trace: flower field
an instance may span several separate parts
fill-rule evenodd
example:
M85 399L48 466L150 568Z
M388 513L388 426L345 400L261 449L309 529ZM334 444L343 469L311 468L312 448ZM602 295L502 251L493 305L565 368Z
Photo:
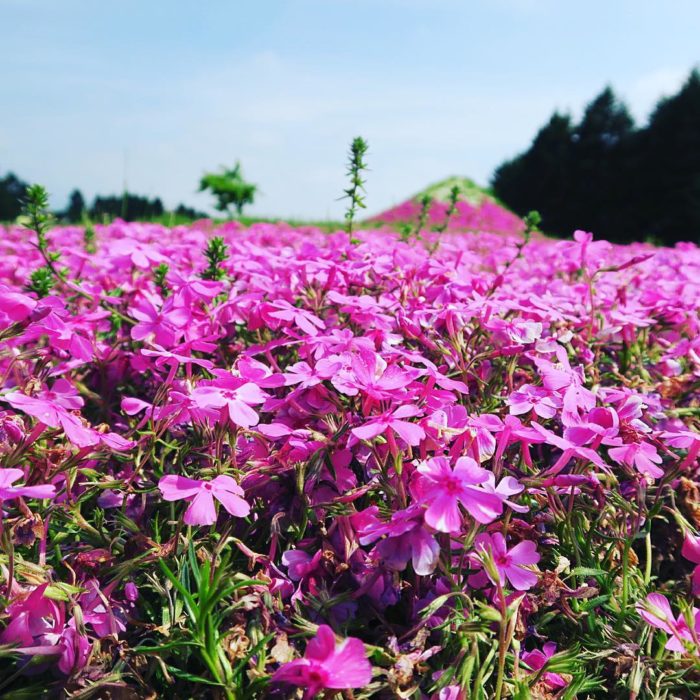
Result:
M39 238L23 227L0 229L0 696L10 698L401 698L447 700L518 698L695 698L700 694L700 521L700 249L689 243L670 248L612 245L580 231L568 242L511 233L431 233L405 240L388 228L349 235L273 224L174 227L118 222L105 226L53 228Z

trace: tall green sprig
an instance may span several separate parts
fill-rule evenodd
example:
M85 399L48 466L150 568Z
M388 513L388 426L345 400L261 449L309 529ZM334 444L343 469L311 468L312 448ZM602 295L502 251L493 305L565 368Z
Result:
M349 154L349 160L347 172L350 182L349 187L344 190L345 193L343 197L350 200L345 216L346 226L346 230L348 234L352 235L355 216L358 210L366 208L363 194L365 191L365 181L362 174L368 168L364 158L368 150L368 143L361 137L355 137L351 144Z
M85 252L89 254L95 254L97 249L96 242L96 233L92 222L85 212L83 212L82 220L83 230L83 241Z
M425 194L420 197L419 202L421 207L414 232L414 236L419 239L421 234L421 231L425 229L433 199L427 194Z
M201 276L203 279L219 281L226 277L226 273L221 265L228 257L227 247L222 237L215 237L209 240L205 253L208 262L208 266Z
M27 228L35 232L37 238L36 246L45 262L43 266L35 270L30 276L29 288L41 297L47 296L55 284L56 280L65 281L67 271L58 269L56 264L60 258L60 253L50 250L47 235L53 221L53 218L49 210L48 193L42 185L34 184L27 188L23 211L23 215L28 221Z
M501 273L497 275L493 283L487 292L486 297L491 297L503 283L506 275L513 264L523 257L523 250L530 241L533 233L537 232L541 221L541 216L538 211L532 210L524 218L525 227L522 239L516 244L516 255L506 263Z
M442 233L448 228L449 224L457 209L457 204L460 192L460 187L456 185L451 188L448 202L449 204L443 223L435 227L435 232Z
M169 265L166 263L161 263L153 269L154 284L158 287L160 293L163 298L169 296L170 290L166 280L166 277L169 271Z
M444 221L440 224L434 227L433 231L438 234L441 234L445 232L449 226L451 220L457 210L457 203L459 198L460 190L459 186L456 185L451 188L448 203L448 207ZM439 236L436 236L428 248L430 254L432 255L438 248L440 240Z

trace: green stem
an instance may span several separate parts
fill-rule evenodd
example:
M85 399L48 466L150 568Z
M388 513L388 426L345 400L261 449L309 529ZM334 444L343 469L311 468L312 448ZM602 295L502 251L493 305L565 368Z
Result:
M499 636L498 665L496 685L494 699L501 700L504 680L506 651L507 606L502 586L498 583L498 593L501 610L501 619L499 627Z
M652 554L651 533L647 532L645 539L645 561L644 582L647 587L650 583L652 566Z

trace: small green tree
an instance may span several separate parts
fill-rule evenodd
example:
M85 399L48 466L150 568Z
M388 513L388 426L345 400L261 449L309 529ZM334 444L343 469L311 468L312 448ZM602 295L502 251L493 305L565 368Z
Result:
M77 223L83 220L87 207L83 196L79 189L74 189L70 195L69 199L69 203L63 215L70 223Z
M238 161L233 169L223 169L218 173L207 173L201 178L199 192L209 190L217 200L216 207L219 211L226 212L230 217L233 206L240 218L244 206L253 203L257 189L256 185L246 182L243 178L240 165Z

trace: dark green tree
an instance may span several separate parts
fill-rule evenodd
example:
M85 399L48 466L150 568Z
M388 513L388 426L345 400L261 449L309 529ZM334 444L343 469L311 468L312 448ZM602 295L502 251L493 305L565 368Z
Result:
M28 185L10 172L4 178L0 178L0 221L13 221L22 213L23 203L26 196Z
M643 168L638 195L640 226L645 235L669 243L680 241L700 241L700 73L694 69L678 94L660 101L651 115L647 128L640 134L639 143L640 158Z
M123 195L97 196L90 211L91 218L99 220L106 219L122 218L127 221L148 220L162 216L164 212L164 208L160 198L150 199L146 197L126 193Z
M207 218L206 214L183 204L179 204L174 211L175 215L185 218L193 219L200 219Z
M529 149L496 169L491 181L496 195L521 216L534 207L541 212L543 228L550 233L568 235L577 228L589 229L598 237L620 242L650 239L669 244L685 240L700 241L700 74L695 69L677 94L658 103L646 127L637 130L626 107L607 86L586 108L580 123L573 126L569 117L555 113L538 133Z
M571 192L570 181L574 132L569 115L554 113L547 124L538 132L529 150L498 167L492 179L492 185L496 195L522 217L535 207L541 214L546 230L566 232L569 227L568 211L571 206Z
M63 215L65 219L73 223L81 222L85 213L87 208L86 203L82 194L79 189L74 189L69 196L69 203Z
M633 195L629 174L624 173L628 154L635 131L634 122L625 104L618 99L609 85L589 103L580 122L574 130L572 150L567 177L571 193L570 204L566 212L570 229L577 228L594 231L597 235L623 240L629 238L629 231L620 230L619 226L630 227L618 213L624 201Z
M230 217L232 207L236 210L237 216L241 216L243 207L254 202L257 186L244 180L239 162L231 169L224 169L217 173L206 173L200 180L199 192L209 190L216 199L216 207L219 211L226 212Z

